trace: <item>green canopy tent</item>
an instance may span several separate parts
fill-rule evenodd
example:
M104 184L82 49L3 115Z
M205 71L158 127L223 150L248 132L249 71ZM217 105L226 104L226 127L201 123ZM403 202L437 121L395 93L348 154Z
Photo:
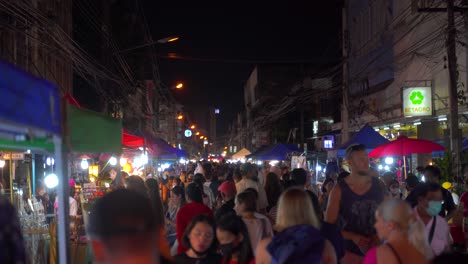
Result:
M122 125L121 120L88 110L67 104L68 130L69 138L69 147L71 152L78 153L122 153Z

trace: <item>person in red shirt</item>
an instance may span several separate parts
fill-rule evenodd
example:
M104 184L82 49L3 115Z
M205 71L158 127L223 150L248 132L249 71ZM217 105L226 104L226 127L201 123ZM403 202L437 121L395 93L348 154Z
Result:
M255 260L250 241L248 230L241 217L234 214L227 214L221 217L217 223L216 235L219 242L220 251L223 256L222 264L255 264Z
M186 188L186 195L188 202L181 208L179 210L176 216L176 236L178 243L177 254L180 254L188 250L182 241L182 237L187 227L194 218L199 215L203 214L208 216L214 219L213 213L210 208L203 204L202 190L194 183L189 183Z

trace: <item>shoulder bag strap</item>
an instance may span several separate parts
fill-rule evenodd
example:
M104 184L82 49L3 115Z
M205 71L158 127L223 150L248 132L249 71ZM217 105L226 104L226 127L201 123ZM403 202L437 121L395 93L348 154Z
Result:
M435 216L434 215L432 225L430 230L429 237L429 245L430 245L433 239L435 229L436 223L436 221L437 217Z
M391 244L387 242L388 243L385 243L391 250L396 257L397 257L398 261L399 264L403 263L402 262L401 259L399 255L395 249Z

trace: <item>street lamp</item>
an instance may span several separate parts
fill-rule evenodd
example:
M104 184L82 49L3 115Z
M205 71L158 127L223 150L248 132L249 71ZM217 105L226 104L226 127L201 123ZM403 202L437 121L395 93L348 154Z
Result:
M172 37L168 37L161 39L158 40L157 43L163 44L176 41L179 40L180 37L178 36L170 36Z
M197 126L193 125L189 128L191 129L195 129L196 127Z
M183 83L176 83L178 84L174 87L177 89L182 89L183 87Z
M200 132L196 132L196 134L194 135L199 136L200 134Z
M181 114L180 113L177 117L177 120L182 120L183 119L183 115Z
M181 37L175 36L170 36L172 37L168 37L160 39L159 40L148 43L143 44L133 47L122 50L115 52L115 54L120 53L131 51L149 46L151 46L157 44L163 44L176 41Z

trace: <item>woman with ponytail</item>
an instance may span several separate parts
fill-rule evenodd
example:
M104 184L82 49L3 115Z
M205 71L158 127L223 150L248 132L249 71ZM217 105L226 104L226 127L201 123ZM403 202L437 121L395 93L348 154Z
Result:
M426 263L434 256L430 247L425 232L424 225L418 221L410 207L406 202L399 199L390 199L384 201L378 208L376 212L376 222L375 226L378 236L385 243L370 250L367 254L364 260L364 264L378 264L382 263L389 264L404 264L409 263L413 264Z

